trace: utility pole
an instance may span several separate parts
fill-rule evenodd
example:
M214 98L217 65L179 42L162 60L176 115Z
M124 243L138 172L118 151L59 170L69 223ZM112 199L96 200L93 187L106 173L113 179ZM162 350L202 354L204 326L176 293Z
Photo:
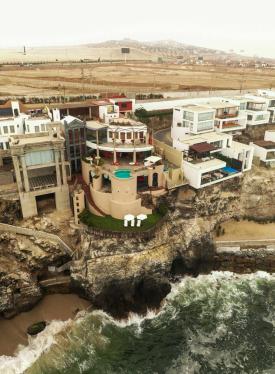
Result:
M85 79L84 74L84 68L81 68L81 73L82 87L82 95L84 101L84 77Z

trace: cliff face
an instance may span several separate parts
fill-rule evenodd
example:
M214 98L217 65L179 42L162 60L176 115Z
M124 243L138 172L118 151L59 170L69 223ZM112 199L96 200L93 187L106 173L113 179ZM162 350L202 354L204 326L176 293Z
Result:
M57 244L30 237L28 238L24 236L7 233L0 233L0 311L0 315L9 317L21 311L27 310L40 300L42 296L38 281L39 276L46 272L49 265L63 262L67 255L62 251Z
M256 261L250 259L255 257L251 251L243 251L238 254L218 253L214 249L211 234L218 223L234 218L248 217L261 218L275 218L275 171L254 167L252 172L245 174L243 178L237 178L203 190L196 191L186 187L170 192L166 199L169 209L167 217L160 228L148 239L138 236L130 239L104 238L85 232L81 233L80 246L78 242L78 235L69 238L72 246L81 248L78 252L78 259L74 261L71 267L71 276L72 284L76 292L90 299L98 307L107 310L115 316L124 316L129 311L143 313L148 308L157 308L170 289L171 278L188 273L195 274L212 269L244 271L246 266L252 269L273 270L274 256L269 250L260 252L269 253L267 257L258 256ZM48 265L60 265L69 259L55 244L21 236L2 233L0 237L0 314L8 316L31 307L43 296L39 282L47 272ZM51 227L49 219L43 220L36 219L25 223L32 227L56 232L57 227ZM65 224L60 228L59 235L64 238L66 222L61 220Z
M218 263L212 241L211 234L217 224L233 218L237 219L246 216L261 217L265 218L275 216L275 171L255 168L253 172L245 174L241 179L237 178L203 190L195 191L189 188L183 188L173 192L167 198L169 213L166 220L160 229L149 241L145 241L138 237L134 240L104 239L98 241L96 236L85 233L82 234L82 257L72 266L71 273L74 285L98 306L116 315L121 315L122 311L131 310L138 312L143 311L148 307L157 306L170 288L168 282L170 278L178 273L196 273L204 268L202 264L213 264L213 269L219 267L213 263ZM224 269L226 261L220 261L220 268Z

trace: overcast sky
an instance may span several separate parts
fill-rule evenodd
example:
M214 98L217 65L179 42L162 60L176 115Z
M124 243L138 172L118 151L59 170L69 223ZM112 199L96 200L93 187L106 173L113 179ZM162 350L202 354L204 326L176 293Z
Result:
M275 0L168 0L57 0L14 0L1 3L0 34L0 47L18 46L63 45L103 41L110 39L117 39L130 38L144 41L149 40L171 39L190 44L226 50L233 49L238 52L243 49L248 54L275 57Z

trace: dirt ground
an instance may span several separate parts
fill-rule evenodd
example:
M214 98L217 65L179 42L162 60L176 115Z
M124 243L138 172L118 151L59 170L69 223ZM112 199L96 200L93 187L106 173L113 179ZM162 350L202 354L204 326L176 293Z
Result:
M64 63L23 66L17 65L0 65L0 97L13 96L32 96L71 95L92 94L112 92L136 92L134 93L171 91L225 89L242 89L269 88L275 86L275 70L269 69L236 68L223 66L185 65L137 62L127 63L68 63Z
M275 239L275 223L261 224L251 221L244 220L239 222L235 221L229 221L220 225L225 231L224 235L220 235L219 237L216 237L216 239L221 241L254 240Z

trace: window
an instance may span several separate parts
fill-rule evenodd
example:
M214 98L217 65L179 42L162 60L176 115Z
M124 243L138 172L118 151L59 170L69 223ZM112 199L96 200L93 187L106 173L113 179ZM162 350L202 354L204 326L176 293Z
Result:
M247 119L250 120L254 119L253 118L253 116L251 115L247 115Z
M139 132L139 137L140 139L144 139L144 132Z
M131 132L127 132L127 139L132 139L132 133Z
M127 106L127 102L122 102L121 105L122 110L123 109L127 109L128 105Z
M264 116L262 113L261 115L257 115L256 117L256 121L260 121L264 120Z
M80 137L83 142L85 139L85 133L84 128L81 128L80 131Z
M15 133L15 128L12 124L12 126L10 126L10 133L13 133L11 134Z
M4 134L8 134L8 126L4 126L3 128L3 132Z
M69 143L72 144L73 144L73 134L72 130L70 130L68 131L69 139Z
M198 132L203 131L209 130L213 129L213 121L206 121L208 122L204 122L198 123L197 128L197 130Z
M70 157L74 157L74 147L72 146L70 146Z
M125 132L121 132L120 134L120 138L121 140L125 140Z
M4 144L2 143L0 143L0 149L4 150L2 149L4 149Z
M75 143L79 143L79 130L77 129L74 130Z
M194 113L190 112L188 112L184 111L183 114L183 119L190 120L188 121L193 121L194 119Z
M246 110L246 103L241 103L240 105L240 109L241 111Z
M213 119L214 117L214 113L210 112L206 113L199 113L198 117L198 121L208 121Z
M39 126L34 126L34 130L36 134L37 133L41 131L40 130Z
M75 148L75 153L77 157L80 156L80 147L78 144Z
M45 124L41 124L41 130L43 133L46 129L46 125Z

